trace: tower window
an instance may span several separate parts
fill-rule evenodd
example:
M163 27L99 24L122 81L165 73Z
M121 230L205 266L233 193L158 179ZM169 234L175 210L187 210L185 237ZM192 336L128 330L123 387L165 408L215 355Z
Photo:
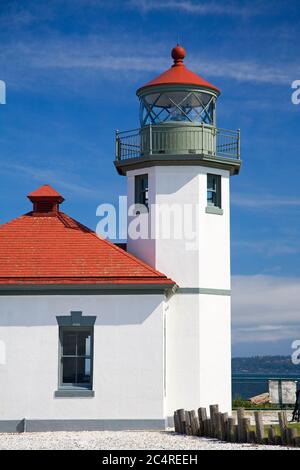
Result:
M209 206L213 206L219 208L221 208L221 176L219 175L211 174L207 174L207 205Z
M148 177L147 173L142 175L136 175L135 178L135 204L141 204L147 207L148 209Z

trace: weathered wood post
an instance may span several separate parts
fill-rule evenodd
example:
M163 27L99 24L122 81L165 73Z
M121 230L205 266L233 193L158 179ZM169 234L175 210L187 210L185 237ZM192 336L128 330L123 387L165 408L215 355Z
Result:
M190 418L190 414L189 411L185 411L185 415L186 429L186 434L188 435L192 435L192 430Z
M225 440L224 441L228 440L227 435L227 429L228 417L228 413L221 413L221 432L222 430L221 440Z
M295 444L295 447L300 447L300 436L297 435L294 440Z
M178 412L177 413L179 418L179 427L180 431L178 431L182 434L186 434L186 424L185 411L184 409L180 409L176 411Z
M281 437L282 445L286 445L287 443L287 416L285 411L280 411L278 414Z
M250 418L243 418L242 424L243 428L243 434L244 442L250 442Z
M212 430L211 419L206 419L204 423L205 435L205 437L213 437Z
M222 439L222 428L221 415L223 414L219 413L219 412L214 415L214 426L213 437L215 437L220 440Z
M275 428L271 425L268 430L268 444L273 445L277 444L276 443L276 433Z
M256 437L257 443L258 443L262 444L264 441L264 427L263 422L262 415L261 411L255 411L254 414L255 418L256 430Z
M198 419L194 410L190 410L192 411L189 411L189 415L191 427L191 432L193 436L195 436L199 435L199 426Z
M175 431L176 433L180 433L180 423L179 418L178 411L177 409L174 413L174 425Z
M235 443L239 442L239 434L238 425L236 425L238 424L234 425L234 429L233 442L237 442Z
M238 442L243 442L245 441L243 431L243 420L245 416L245 412L244 408L238 408L237 410L238 436Z
M256 434L254 430L250 430L249 433L248 439L249 438L248 442L253 444L256 443Z
M198 411L199 429L199 436L204 436L204 423L207 418L207 415L206 408L199 408Z
M227 438L229 442L234 442L235 434L234 436L235 419L233 417L229 417L227 423Z
M210 416L212 431L212 437L217 437L216 420L216 416L219 411L219 406L217 405L210 405L209 408L210 412Z
M294 447L296 443L296 438L298 434L297 431L297 429L293 428L286 428L287 434L287 439L288 445Z

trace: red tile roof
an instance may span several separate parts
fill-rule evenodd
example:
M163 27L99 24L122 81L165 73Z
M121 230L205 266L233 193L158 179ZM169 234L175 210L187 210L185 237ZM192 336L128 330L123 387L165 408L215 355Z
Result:
M30 212L0 226L0 285L41 284L162 284L173 286L174 282L148 265L106 240L99 238L96 233L81 224L66 214L56 210L49 213L45 212ZM52 193L53 197L57 199L58 193ZM39 195L38 191L30 194Z

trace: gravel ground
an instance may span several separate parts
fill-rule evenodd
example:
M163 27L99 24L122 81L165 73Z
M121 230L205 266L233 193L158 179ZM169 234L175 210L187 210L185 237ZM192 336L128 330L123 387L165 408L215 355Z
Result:
M288 449L287 447L269 446L262 446L247 444L232 444L218 441L214 439L199 438L195 437L178 435L171 431L156 432L116 431L89 431L85 432L55 432L35 433L13 434L0 434L0 450L98 450L205 450L215 450L213 449L228 450L238 449L245 450L261 450L266 449L271 450Z

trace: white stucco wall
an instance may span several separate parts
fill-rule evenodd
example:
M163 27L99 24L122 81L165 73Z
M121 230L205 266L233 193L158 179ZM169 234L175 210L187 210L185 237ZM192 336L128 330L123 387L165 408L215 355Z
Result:
M166 413L170 418L176 409L182 408L189 409L207 408L212 404L218 404L223 412L231 412L231 335L230 312L230 296L215 295L177 294L169 300L169 307L166 311L166 395Z
M135 295L43 296L0 296L0 341L5 350L5 361L0 364L0 420L41 419L162 419L164 415L164 394L163 295ZM54 398L54 393L58 386L58 327L56 316L69 315L71 310L82 311L84 316L92 315L97 317L94 332L94 384L95 398Z
M128 206L134 205L134 186L135 176L139 174L148 174L150 212L148 217L149 231L155 234L155 239L132 239L128 236L128 251L142 259L174 280L181 287L194 287L226 289L230 289L230 202L229 171L198 166L158 166L145 169L129 171L127 175L128 201ZM207 199L207 173L217 174L222 176L221 193L223 215L219 215L206 213ZM176 207L181 208L182 218L182 236L167 238L162 237L162 219L160 209L167 205L171 210ZM191 224L194 235L193 239L189 239L189 210L193 211ZM163 217L164 223L168 222L167 218ZM170 219L172 225L172 215Z
M183 237L165 239L159 236L152 240L128 240L128 250L143 259L175 281L186 292L179 293L169 299L166 314L166 362L167 366L166 413L170 417L177 408L191 409L218 403L222 411L231 411L231 334L230 297L227 293L230 289L230 176L229 171L201 166L159 166L128 172L128 204L134 204L134 175L148 173L149 183L149 204L180 206L184 212L184 206L192 207L192 227L196 237L191 241L188 236L187 224L191 222L182 218ZM207 213L207 173L221 175L221 185L222 215ZM159 208L152 207L149 214L149 223L155 226L155 234L159 223ZM213 295L214 290L218 290L218 295ZM207 294L200 293L205 289ZM226 295L221 294L226 290Z

